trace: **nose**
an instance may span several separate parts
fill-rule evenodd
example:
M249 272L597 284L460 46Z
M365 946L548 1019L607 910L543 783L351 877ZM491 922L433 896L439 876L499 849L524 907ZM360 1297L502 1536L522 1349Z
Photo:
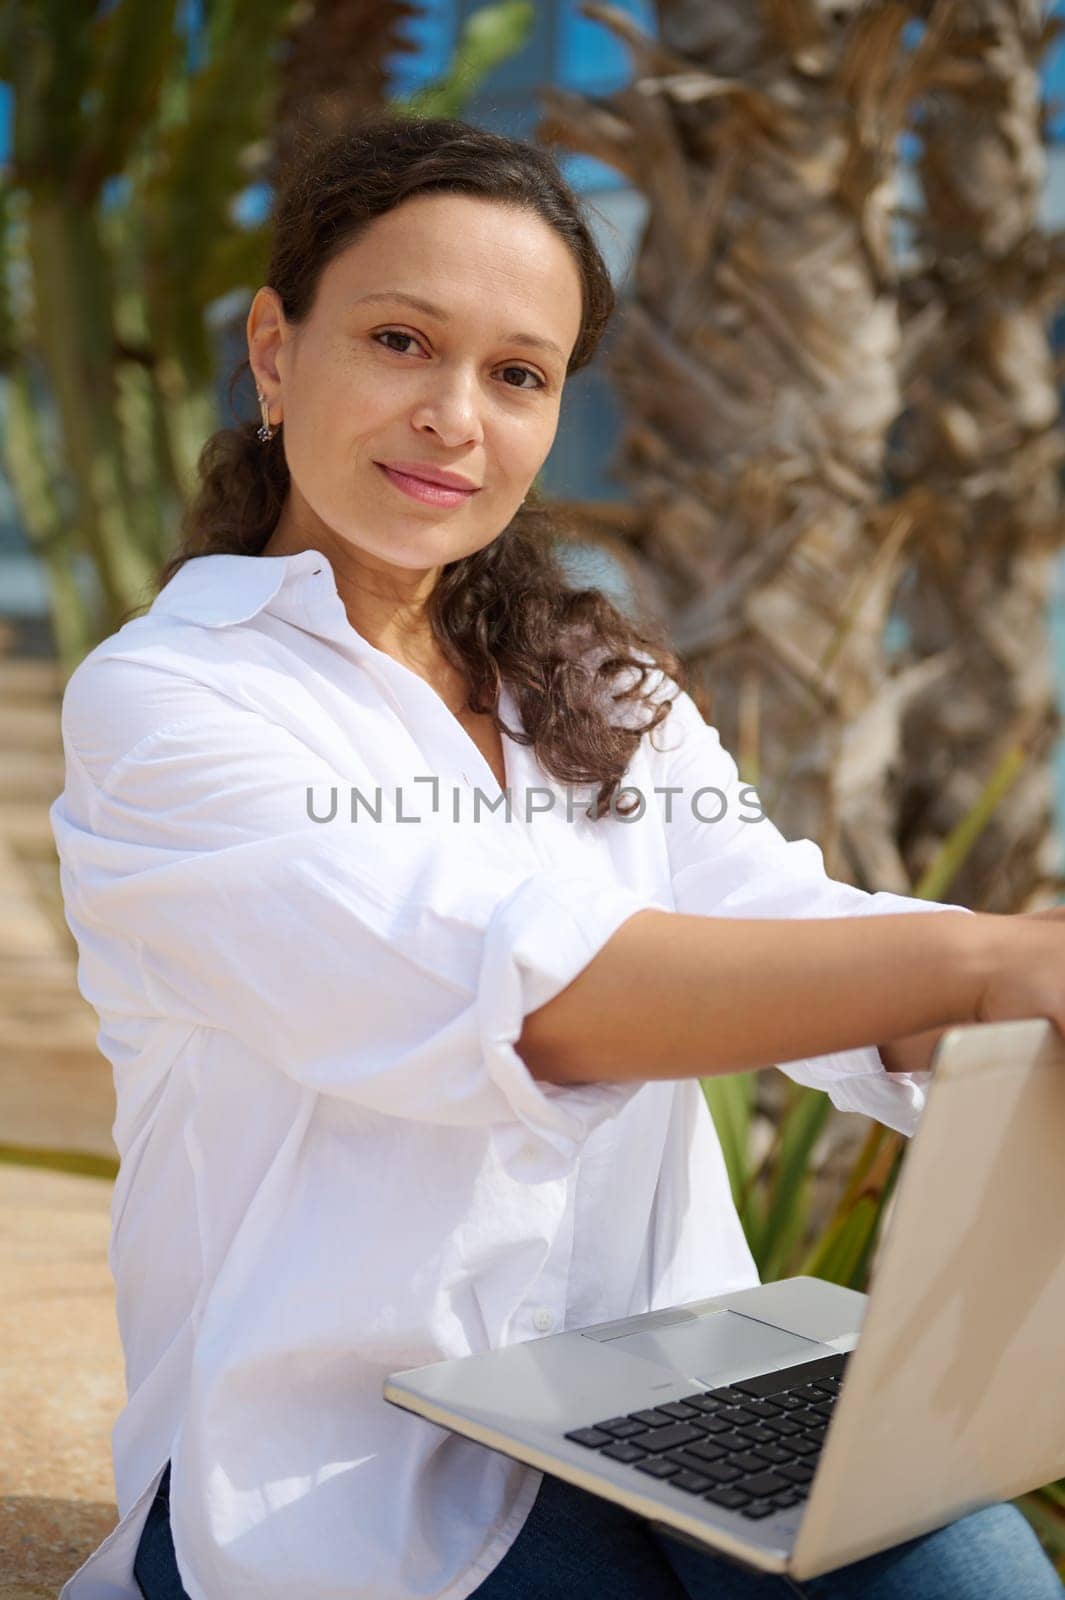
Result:
M412 421L415 428L422 430L429 428L448 446L459 446L484 439L480 389L476 374L465 367L456 366L450 369L441 368L426 379L426 387L414 410Z

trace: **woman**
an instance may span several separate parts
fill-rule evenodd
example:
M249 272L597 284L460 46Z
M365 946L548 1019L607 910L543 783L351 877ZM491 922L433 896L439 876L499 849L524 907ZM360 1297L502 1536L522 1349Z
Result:
M111 1253L130 1394L113 1436L120 1525L64 1589L63 1598L192 1596L194 1600L575 1595L594 1560L597 1595L771 1595L784 1590L649 1532L639 1520L383 1401L390 1371L757 1283L697 1075L781 1063L795 1079L909 1134L920 1113L930 1050L941 1026L971 1018L1061 1014L1059 930L833 883L813 842L783 840L688 697L663 638L629 623L598 592L569 587L551 553L551 523L531 487L555 437L564 380L592 357L613 306L609 278L571 192L547 153L455 121L386 120L361 125L308 153L277 203L273 257L246 324L262 419L211 438L181 545L147 614L130 618L78 667L63 698L67 785L51 810L83 991L101 1015L100 1044L115 1066L119 1154ZM972 1594L1030 1595L1057 1592L1055 1576L1018 1510L1003 1504L881 1559L889 1593ZM832 1596L874 1592L858 1566L810 1587Z

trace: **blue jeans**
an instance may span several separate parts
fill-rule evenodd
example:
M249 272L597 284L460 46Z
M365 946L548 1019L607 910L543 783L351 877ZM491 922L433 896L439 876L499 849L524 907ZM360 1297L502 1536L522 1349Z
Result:
M643 1517L546 1474L533 1507L514 1544L470 1600L793 1600L794 1595L810 1600L1061 1600L1065 1590L1026 1518L1013 1503L999 1502L889 1550L801 1583L786 1577L755 1574L652 1529ZM168 1466L138 1547L134 1571L145 1600L187 1600L176 1566L168 1519Z
M999 1502L930 1533L815 1578L801 1581L751 1572L654 1529L640 1516L546 1474L533 1508L514 1545L470 1600L671 1600L856 1600L1062 1600L1065 1589L1023 1513L1011 1502Z

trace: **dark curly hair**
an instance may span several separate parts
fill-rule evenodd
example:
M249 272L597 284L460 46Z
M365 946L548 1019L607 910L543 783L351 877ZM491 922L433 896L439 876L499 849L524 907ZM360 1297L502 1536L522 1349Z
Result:
M562 783L600 785L589 815L632 811L614 797L640 738L666 718L670 703L657 692L667 677L686 687L684 669L657 623L629 620L598 588L573 586L559 562L557 548L566 535L559 515L534 487L505 529L483 549L444 565L426 609L442 654L467 677L471 711L491 714L501 730L533 748L543 769ZM275 205L267 283L278 292L287 318L296 323L310 314L324 267L377 219L413 196L436 190L477 196L536 213L564 240L579 268L583 287L581 324L566 375L582 369L594 356L616 302L610 276L573 193L548 151L452 118L416 118L391 113L355 123L325 139L307 141L289 168ZM217 431L199 454L199 483L183 517L178 548L156 579L161 589L188 559L215 552L259 556L270 538L290 488L282 425L265 447L256 437L257 418ZM501 679L510 684L527 733L506 727L496 709ZM229 394L250 364L246 358L231 374ZM624 701L622 722L611 721L611 707ZM628 713L645 708L650 713L642 723Z

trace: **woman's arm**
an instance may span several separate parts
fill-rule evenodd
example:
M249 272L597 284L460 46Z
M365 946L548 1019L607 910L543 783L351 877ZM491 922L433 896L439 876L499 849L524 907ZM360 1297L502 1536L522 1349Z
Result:
M554 1083L689 1077L741 1071L836 1052L975 1019L991 962L986 918L959 912L781 920L719 918L643 909L627 919L573 982L526 1018L516 1047L534 1076Z
M139 660L131 649L121 657L97 653L77 668L65 691L62 722L67 765L65 789L49 811L61 865L68 921L83 953L78 983L101 1015L132 1012L214 1032L220 1051L247 1049L298 1085L368 1112L448 1127L492 1129L499 1160L518 1178L564 1173L589 1133L639 1092L638 1081L561 1090L536 1083L512 1047L525 1016L569 983L628 916L658 902L599 875L575 876L569 867L542 864L506 831L461 824L402 826L388 809L380 822L350 822L342 799L332 824L311 820L306 793L313 786L320 816L353 779L371 796L375 780L392 776L386 756L363 776L360 753L322 754L294 711L288 728L245 701L255 688L233 679L233 694L196 680L159 650L154 661Z
M762 809L756 790L742 782L734 760L687 693L679 693L673 680L662 679L655 693L673 693L668 717L643 746L633 773L648 792L663 797L657 812L636 825L662 828L668 854L673 911L691 917L740 921L758 919L801 922L804 941L814 919L847 919L850 929L875 918L958 917L975 920L969 909L887 892L868 892L828 876L820 847L811 839L787 840ZM812 1053L790 1061L778 1055L773 1063L797 1083L824 1090L838 1109L874 1117L906 1134L912 1133L924 1102L923 1081L939 1028L910 1032L904 1018L896 1018L886 1033L867 1034L859 1047Z
M887 1071L908 1073L928 1070L933 1053L946 1028L939 1027L880 1044L878 1050Z

